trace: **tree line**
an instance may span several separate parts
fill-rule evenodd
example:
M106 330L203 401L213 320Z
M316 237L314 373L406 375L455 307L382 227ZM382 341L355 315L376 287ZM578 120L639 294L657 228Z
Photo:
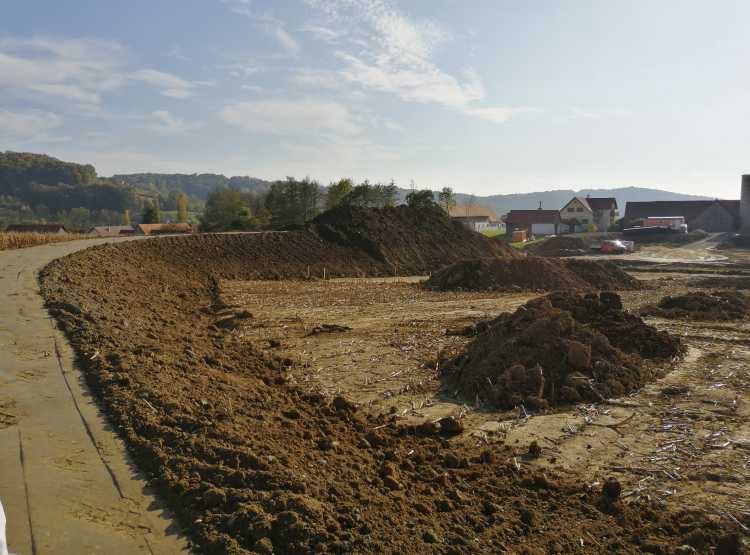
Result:
M288 229L299 228L316 217L323 210L329 210L341 206L353 206L371 208L382 208L397 205L399 198L399 191L395 183L377 184L367 181L357 184L347 178L331 183L326 188L308 178L298 180L288 176L285 180L273 182L266 193L240 191L229 188L218 188L208 195L203 214L200 219L202 231L215 231L275 229ZM405 200L407 205L414 207L439 204L447 211L456 203L452 188L446 187L436 194L431 189L414 190L407 194Z

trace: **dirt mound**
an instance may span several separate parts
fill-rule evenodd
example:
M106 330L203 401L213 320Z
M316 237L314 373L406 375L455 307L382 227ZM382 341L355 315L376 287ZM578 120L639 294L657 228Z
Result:
M569 256L586 254L587 250L587 244L579 238L567 236L557 236L529 246L527 251L534 256L545 256L552 257Z
M487 258L466 260L453 264L434 273L425 285L429 288L439 290L541 290L545 291L558 290L616 290L639 289L640 282L610 262L585 260L558 260L540 257L509 258Z
M661 299L657 305L646 306L641 310L641 314L651 316L674 319L711 320L737 320L747 318L750 314L750 299L744 294L733 291L714 291L710 292L693 292L678 296L667 296Z
M100 246L54 261L40 275L41 290L56 319L69 338L94 395L113 426L123 436L137 464L178 517L196 552L214 554L280 553L481 553L496 552L563 553L580 551L581 538L594 538L587 551L637 553L646 545L680 546L693 533L700 533L705 545L718 545L720 529L704 519L688 520L651 505L629 504L617 518L597 510L599 492L514 465L512 448L501 445L462 447L440 437L419 435L413 427L399 425L396 417L365 415L344 398L327 399L296 388L288 361L266 356L233 331L215 325L228 308L217 302L215 277L221 275L247 279L259 276L300 276L319 254L329 267L353 275L374 259L357 249L328 244L310 232L287 234L206 236L153 239Z
M413 208L403 205L378 209L367 209L355 207L339 207L321 214L312 222L310 229L326 241L349 248L360 250L390 268L393 274L413 273L417 270L429 271L464 258L481 257L520 257L516 251L501 241L494 240L470 230L458 222L451 220L443 210L438 207Z
M445 366L444 375L449 389L458 391L463 398L470 402L478 401L486 407L506 409L524 404L526 408L540 409L548 406L585 400L596 401L630 392L641 387L654 376L654 366L646 360L668 360L682 352L679 340L646 324L639 318L623 311L619 296L610 292L583 296L567 293L559 293L531 301L511 314L501 314L466 348L465 352Z
M689 280L688 285L692 287L712 289L725 289L746 290L750 289L750 276L714 276L710 277L700 277Z

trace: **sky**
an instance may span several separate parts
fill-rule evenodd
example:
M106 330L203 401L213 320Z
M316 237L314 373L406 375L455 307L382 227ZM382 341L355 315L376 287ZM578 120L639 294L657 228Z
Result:
M94 164L100 175L139 172L223 173L272 179L309 176L324 183L344 176L435 189L445 186L480 196L568 188L654 187L680 192L737 199L741 173L750 173L750 42L747 37L750 3L743 0L569 0L131 0L124 2L93 0L0 0L0 150L43 152L66 160Z

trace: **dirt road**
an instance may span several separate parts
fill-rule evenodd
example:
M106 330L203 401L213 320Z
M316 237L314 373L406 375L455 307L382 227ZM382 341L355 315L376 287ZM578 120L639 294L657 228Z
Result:
M97 239L0 252L0 289L3 301L0 307L0 494L7 515L9 550L20 555L115 553L188 553L187 543L178 533L128 459L123 446L99 413L73 363L73 357L62 334L54 328L38 293L36 272L53 259L108 240Z

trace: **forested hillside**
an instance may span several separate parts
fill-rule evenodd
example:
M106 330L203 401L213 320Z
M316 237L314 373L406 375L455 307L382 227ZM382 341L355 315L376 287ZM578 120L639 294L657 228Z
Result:
M153 191L164 197L168 197L170 193L177 191L199 200L205 200L211 192L218 188L229 188L244 192L266 193L270 188L271 182L256 178L245 176L239 176L227 177L221 174L171 174L149 173L137 173L135 174L123 174L111 176L113 180L127 183L140 189Z

